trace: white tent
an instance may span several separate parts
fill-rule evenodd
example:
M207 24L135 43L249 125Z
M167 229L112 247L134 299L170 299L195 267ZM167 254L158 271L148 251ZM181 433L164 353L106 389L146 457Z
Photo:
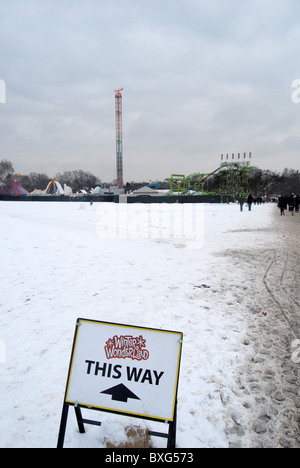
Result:
M159 192L150 188L151 187L146 186L132 192L129 196L143 196L141 195L154 196L159 195Z
M91 193L93 195L98 195L104 192L105 191L98 186L94 188Z
M65 195L71 195L73 192L71 187L66 185L67 184L64 184L64 188L63 190Z
M30 193L30 195L37 196L44 196L46 195L46 191L44 190L36 189Z

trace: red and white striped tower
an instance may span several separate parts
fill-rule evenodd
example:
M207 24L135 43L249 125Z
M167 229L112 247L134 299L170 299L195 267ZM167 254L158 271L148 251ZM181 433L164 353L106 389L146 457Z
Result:
M122 133L122 96L121 91L124 89L122 88L115 90L115 112L116 134L116 158L117 180L117 185L119 189L123 189L123 156Z

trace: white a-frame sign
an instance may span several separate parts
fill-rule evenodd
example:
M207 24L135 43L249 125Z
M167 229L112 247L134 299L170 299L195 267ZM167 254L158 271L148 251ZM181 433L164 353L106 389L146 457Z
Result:
M77 320L66 389L58 440L58 448L63 447L68 415L69 406L74 406L80 432L85 432L83 423L101 425L98 421L82 419L81 408L85 408L120 414L169 423L169 429L168 434L158 433L151 434L168 438L168 447L175 447L177 398L179 374L183 336L181 332L170 331L97 321L81 318Z

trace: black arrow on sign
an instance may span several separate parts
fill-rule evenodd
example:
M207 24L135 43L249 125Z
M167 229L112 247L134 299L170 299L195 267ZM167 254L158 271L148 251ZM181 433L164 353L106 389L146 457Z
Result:
M99 393L107 394L112 396L112 400L117 401L119 401L127 403L128 398L129 399L133 399L140 400L140 399L124 385L120 384L116 386L101 392Z

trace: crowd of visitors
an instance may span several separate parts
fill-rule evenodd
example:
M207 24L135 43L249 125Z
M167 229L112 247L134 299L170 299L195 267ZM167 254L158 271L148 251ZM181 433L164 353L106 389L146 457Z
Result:
M278 199L277 205L280 210L280 215L285 215L285 211L288 210L293 217L295 213L299 213L300 200L300 196L292 192L290 196L280 196ZM248 206L248 210L251 211L252 205L255 204L262 204L262 197L253 197L252 194L249 194L248 197L241 193L238 197L238 202L240 205L240 209L242 212L245 202Z
M278 207L280 210L280 214L285 216L285 212L288 208L288 210L291 214L293 217L295 212L298 213L299 211L300 198L299 195L295 195L293 192L291 195L287 197L283 196L280 196L278 200Z

